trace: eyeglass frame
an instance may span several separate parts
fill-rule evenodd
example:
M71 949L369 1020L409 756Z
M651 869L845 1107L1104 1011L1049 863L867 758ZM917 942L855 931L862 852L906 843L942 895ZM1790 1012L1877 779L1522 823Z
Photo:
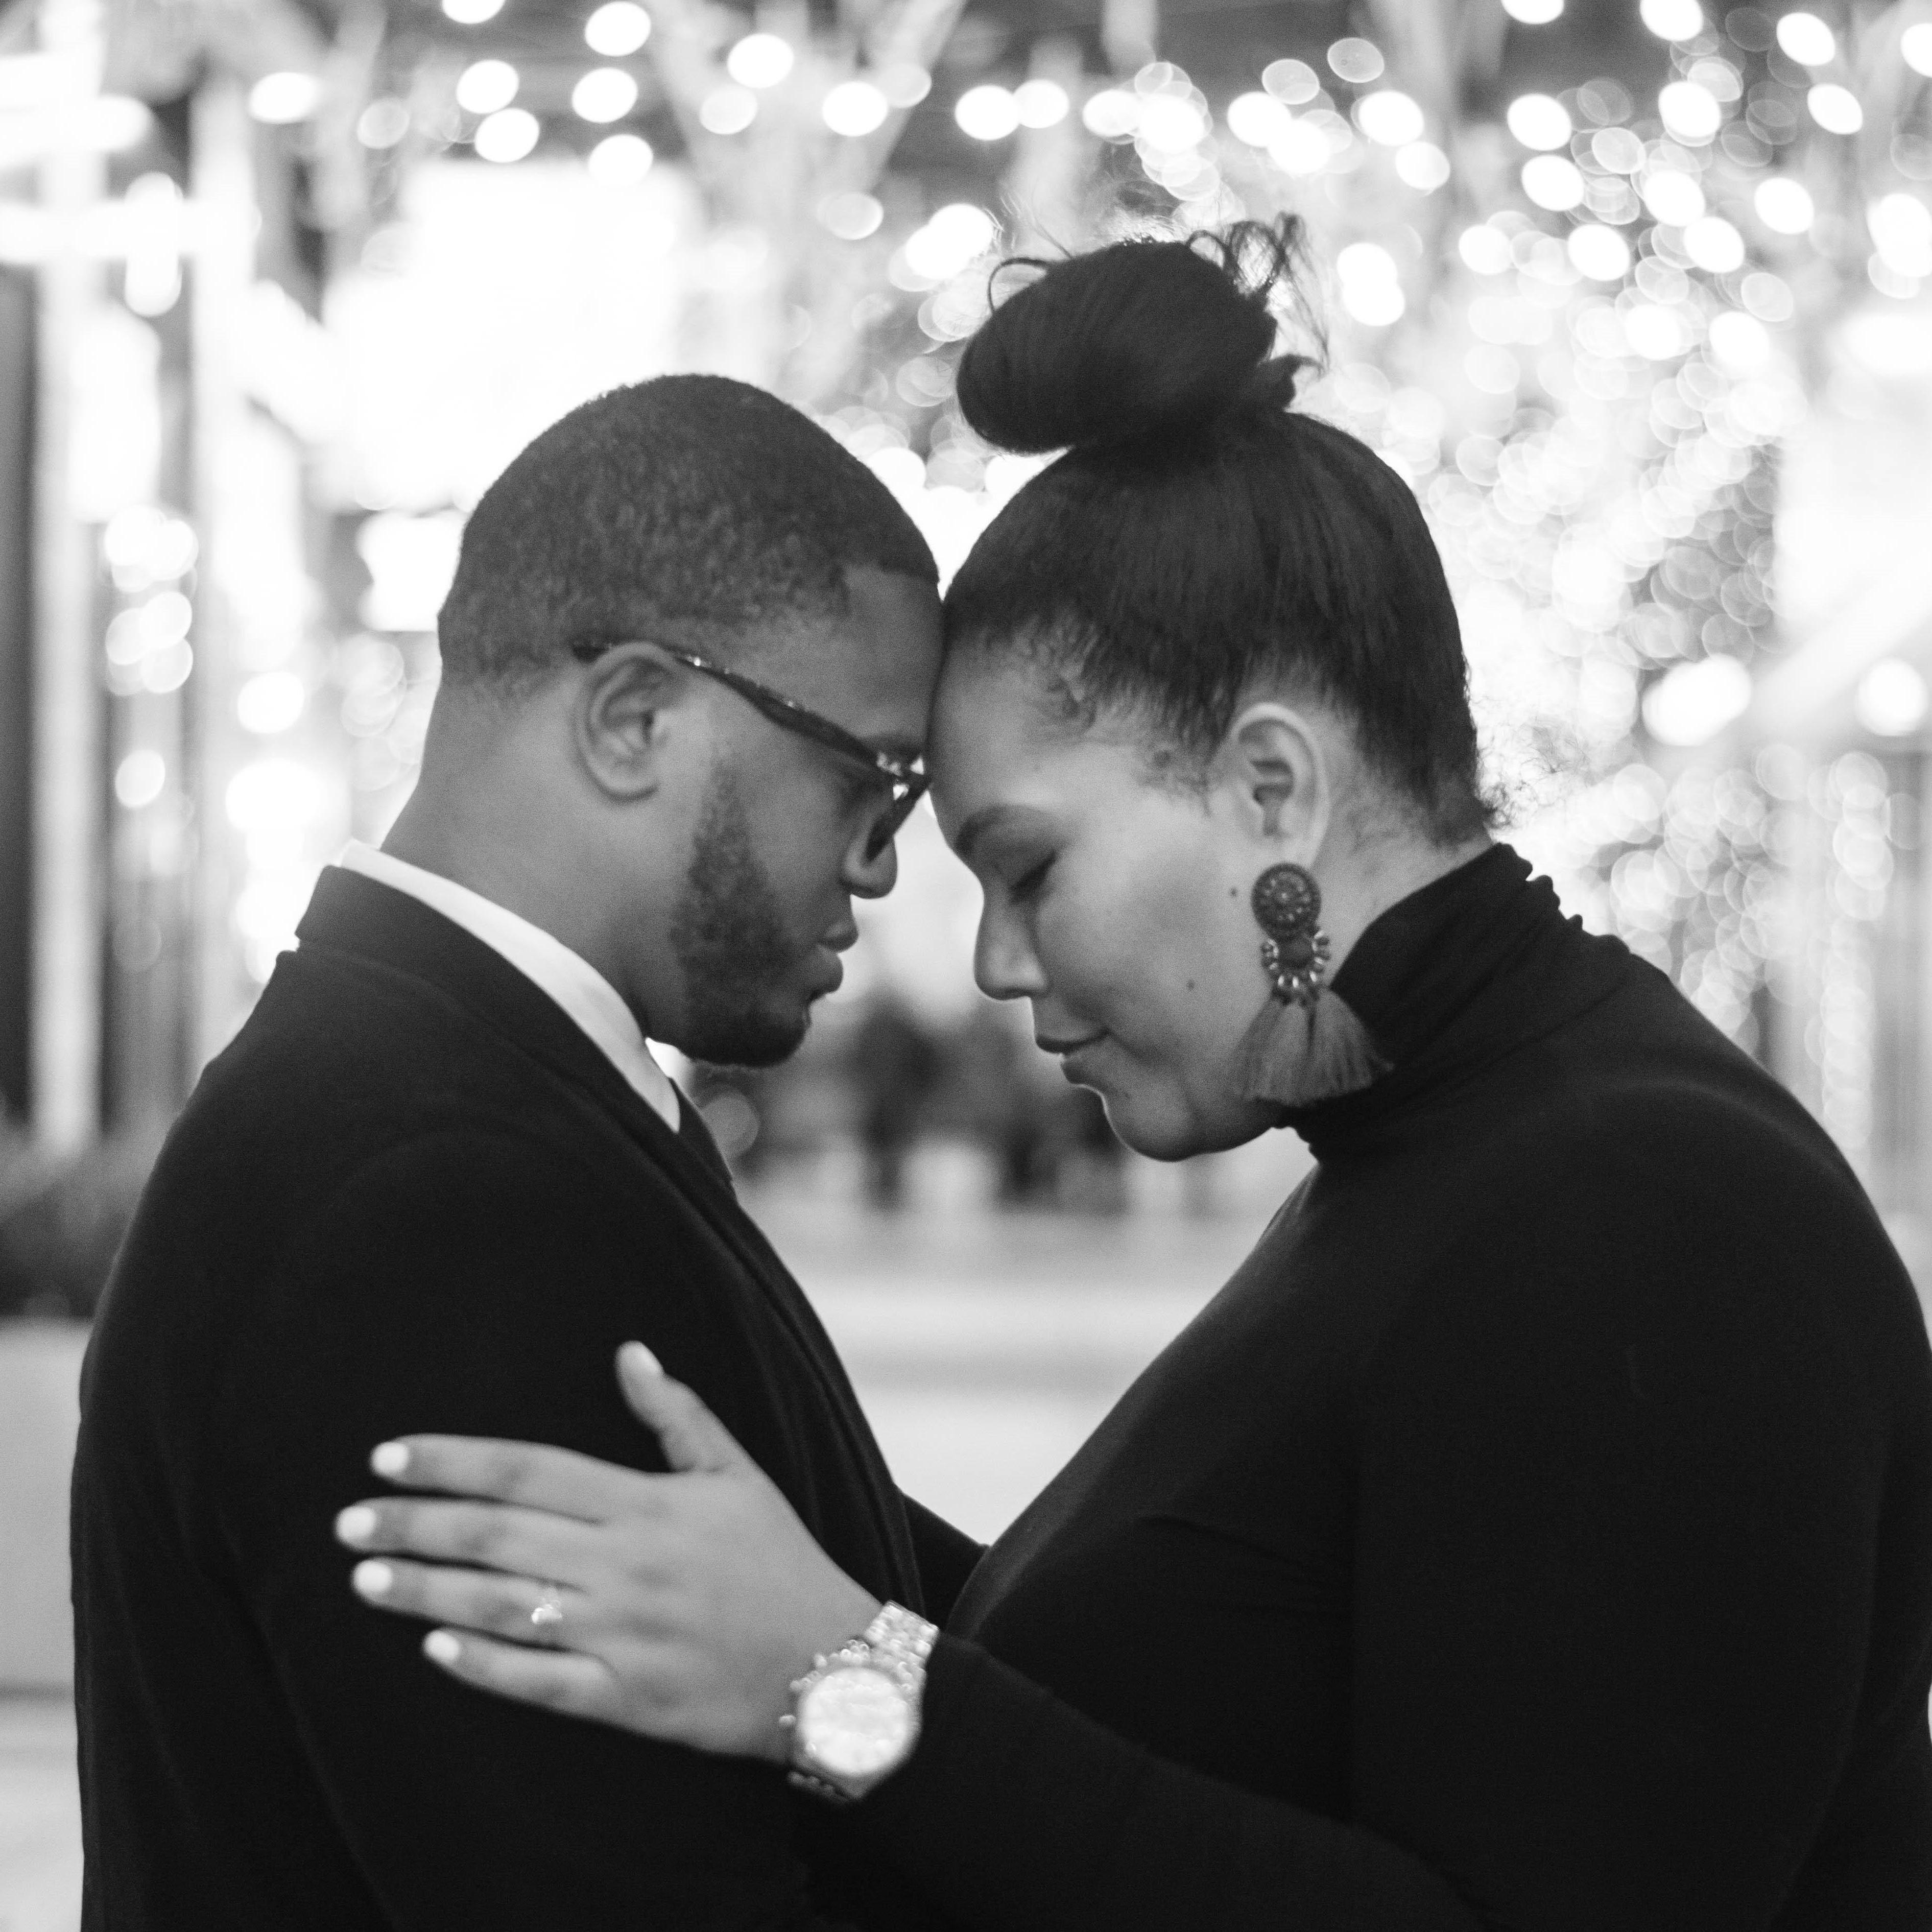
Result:
M578 642L570 646L572 656L586 664L626 643L647 643L667 656L732 690L770 722L866 768L889 788L892 803L874 826L865 852L868 862L882 855L924 796L931 782L918 758L906 759L880 749L797 700L740 672L690 650L650 640L617 640L604 642Z

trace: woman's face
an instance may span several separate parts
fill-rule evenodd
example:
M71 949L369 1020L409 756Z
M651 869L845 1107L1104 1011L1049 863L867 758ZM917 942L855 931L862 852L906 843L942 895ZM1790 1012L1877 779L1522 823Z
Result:
M1059 1057L1066 1078L1099 1092L1119 1137L1138 1151L1167 1160L1241 1144L1274 1124L1274 1109L1238 1096L1228 1071L1244 1034L1269 995L1248 892L1270 857L1244 825L1235 793L1211 782L1202 793L1154 782L1143 748L1123 730L1072 728L1057 721L1041 675L1026 662L965 652L948 661L935 700L931 742L935 807L946 838L980 881L985 897L975 952L976 979L991 998L1030 999L1036 1042Z

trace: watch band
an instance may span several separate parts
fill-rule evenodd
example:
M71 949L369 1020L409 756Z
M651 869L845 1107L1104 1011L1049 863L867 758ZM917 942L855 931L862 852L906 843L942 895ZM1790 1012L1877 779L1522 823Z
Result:
M887 1601L862 1632L833 1652L814 1659L813 1669L792 1684L792 1708L779 1721L789 1736L790 1783L833 1804L849 1804L902 1763L917 1738L926 1666L939 1633L937 1626L902 1605ZM797 1713L806 1694L826 1676L841 1667L868 1669L884 1673L896 1683L908 1700L911 1721L904 1752L897 1761L871 1776L856 1790L848 1788L815 1768L805 1756L806 1745L797 1726Z

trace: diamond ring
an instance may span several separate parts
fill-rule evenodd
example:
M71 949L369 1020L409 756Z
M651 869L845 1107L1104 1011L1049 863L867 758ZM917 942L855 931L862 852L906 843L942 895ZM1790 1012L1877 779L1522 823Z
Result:
M564 1621L564 1612L556 1586L545 1586L537 1604L529 1613L529 1621L537 1634L547 1642L554 1640Z

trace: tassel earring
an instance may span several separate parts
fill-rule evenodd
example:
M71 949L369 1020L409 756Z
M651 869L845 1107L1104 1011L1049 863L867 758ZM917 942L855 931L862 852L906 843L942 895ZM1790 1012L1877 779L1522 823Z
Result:
M1363 1023L1347 1004L1324 988L1331 945L1319 926L1321 896L1318 883L1305 868L1284 862L1262 872L1251 891L1251 910L1262 932L1262 962L1272 984L1271 994L1240 1042L1234 1071L1242 1096L1298 1108L1364 1088L1390 1068Z

